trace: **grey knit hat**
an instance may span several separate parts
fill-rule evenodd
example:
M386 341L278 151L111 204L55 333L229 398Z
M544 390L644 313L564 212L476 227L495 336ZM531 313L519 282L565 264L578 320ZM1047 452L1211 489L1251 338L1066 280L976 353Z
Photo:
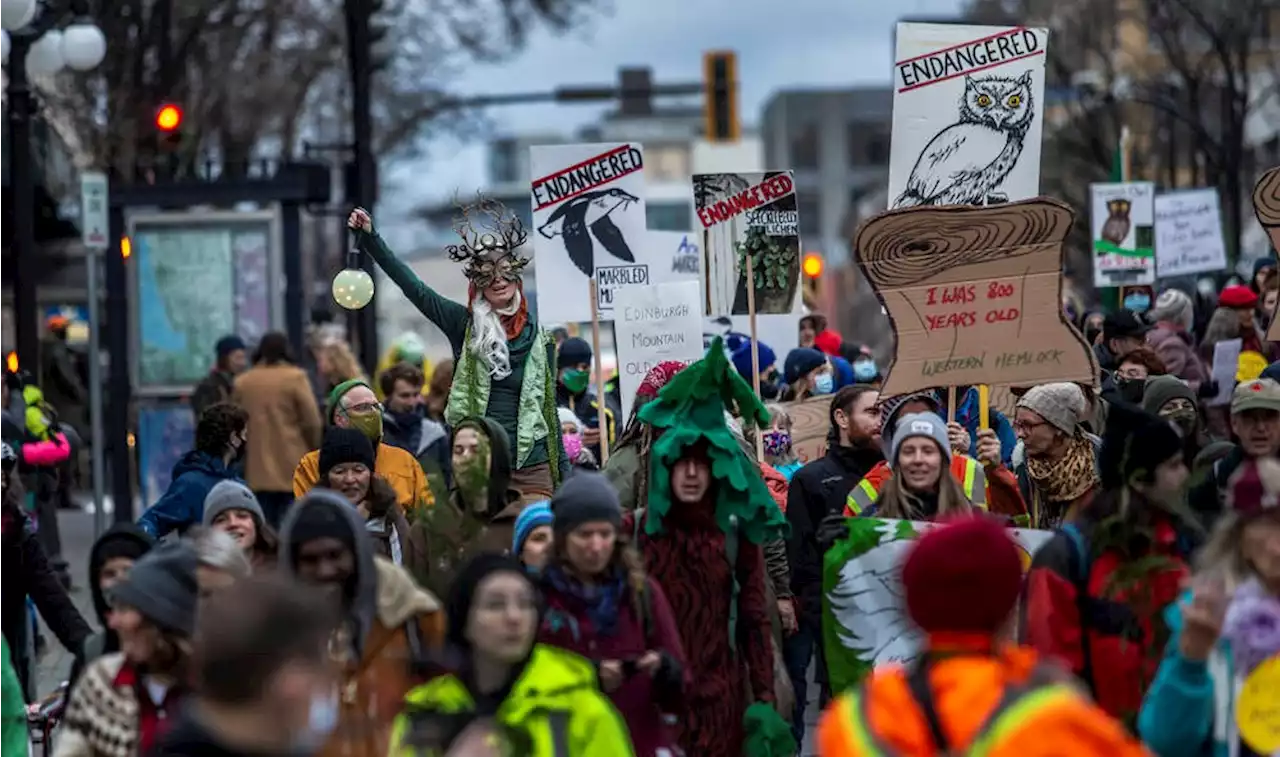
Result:
M197 580L198 553L186 540L157 546L138 560L129 571L126 578L110 590L112 601L136 610L146 619L160 627L189 637L193 634L199 591Z
M925 437L933 439L938 445L944 458L949 462L952 455L945 422L939 415L927 412L906 414L899 419L892 438L890 466L896 465L901 447L908 438Z
M1028 390L1017 403L1016 407L1032 411L1059 430L1071 437L1076 433L1076 428L1086 413L1086 402L1083 392L1076 384L1063 382L1037 385Z
M551 499L550 506L553 516L553 529L558 534L567 534L584 523L595 522L608 522L619 528L622 522L622 511L617 491L603 474L588 472L579 472L568 479Z
M237 509L249 512L254 519L257 526L261 527L264 522L264 514L253 492L244 484L238 481L227 479L219 482L210 490L204 501L203 526L211 526L219 514L228 510Z
M1178 324L1185 330L1190 330L1194 320L1194 306L1190 297L1179 289L1170 288L1160 294L1148 312L1148 318L1153 322L1166 322Z

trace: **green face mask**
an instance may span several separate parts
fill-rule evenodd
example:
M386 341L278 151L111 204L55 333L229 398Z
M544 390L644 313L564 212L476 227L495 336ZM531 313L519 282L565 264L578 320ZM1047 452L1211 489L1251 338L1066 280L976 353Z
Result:
M563 372L561 379L561 383L567 390L576 395L585 392L588 386L591 377L587 371L578 369L568 369Z
M380 412L374 411L373 412L353 413L347 411L346 415L352 428L357 429L375 443L380 440L383 432L383 419Z

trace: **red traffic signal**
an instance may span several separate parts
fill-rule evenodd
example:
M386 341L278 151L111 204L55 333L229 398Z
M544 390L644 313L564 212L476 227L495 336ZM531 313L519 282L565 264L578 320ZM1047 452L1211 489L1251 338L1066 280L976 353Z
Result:
M178 106L170 104L166 104L157 111L155 119L155 123L158 129L165 132L173 132L179 128L183 119L183 112Z

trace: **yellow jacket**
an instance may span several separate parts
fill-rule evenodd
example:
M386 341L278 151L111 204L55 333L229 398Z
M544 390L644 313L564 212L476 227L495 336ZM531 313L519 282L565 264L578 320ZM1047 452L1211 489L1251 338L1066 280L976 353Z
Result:
M375 462L375 473L386 480L397 494L397 501L411 522L420 509L434 507L434 497L427 484L427 478L419 463L408 451L379 442ZM295 498L300 498L319 483L319 450L312 450L303 456L294 471L292 485Z
M506 740L512 751L526 757L631 757L635 754L625 722L609 699L599 690L593 664L574 653L537 643L524 670L493 717L495 738ZM476 708L468 688L455 676L445 674L411 690L405 698L405 707L393 723L390 757L439 757L448 751L448 739L460 732L459 724Z

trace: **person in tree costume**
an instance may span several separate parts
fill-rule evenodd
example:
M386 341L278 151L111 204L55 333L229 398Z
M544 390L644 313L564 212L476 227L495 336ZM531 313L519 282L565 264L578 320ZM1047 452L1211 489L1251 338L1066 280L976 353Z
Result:
M555 405L555 348L553 340L531 317L522 289L522 271L530 260L519 253L528 236L519 219L498 202L482 199L461 209L463 214L454 227L461 241L446 248L451 260L462 264L469 282L467 305L440 296L398 259L374 229L368 212L357 207L349 216L349 226L356 232L358 247L372 257L412 304L449 338L455 361L455 374L444 418L451 427L467 416L485 416L504 428L514 447L511 486L521 491L527 502L548 498L569 471L561 440Z
M690 755L736 757L743 754L748 729L744 721L770 717L774 695L773 655L762 543L786 534L785 518L774 501L753 459L746 454L726 420L726 409L746 423L768 428L770 414L729 362L718 338L703 359L672 375L653 400L640 409L637 418L651 426L648 490L644 511L634 514L631 527L650 572L668 594L691 665L687 712L678 726L680 746Z

